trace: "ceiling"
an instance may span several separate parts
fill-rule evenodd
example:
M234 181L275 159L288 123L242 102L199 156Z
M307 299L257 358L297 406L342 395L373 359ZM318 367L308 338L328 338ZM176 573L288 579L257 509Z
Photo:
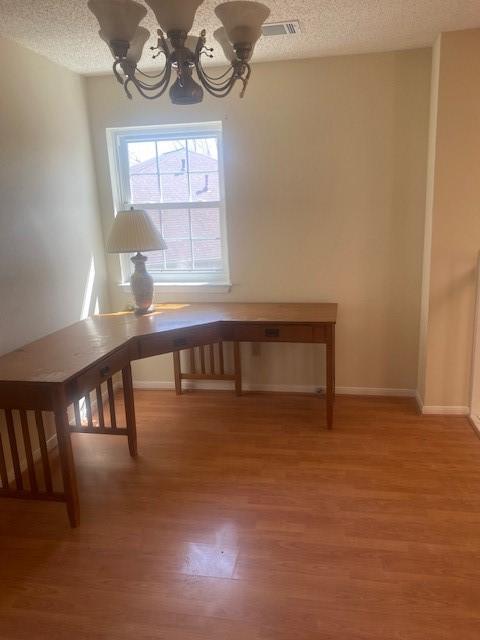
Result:
M302 31L300 35L262 38L257 46L253 61L263 61L382 51L431 46L437 34L443 31L480 27L480 0L263 0L271 9L270 22L299 19ZM15 40L25 46L75 71L86 74L104 73L111 69L111 57L106 45L97 37L98 23L87 7L87 0L0 0L0 34ZM209 35L220 25L212 9L221 2L217 0L205 0L198 11L194 27L195 34L205 27ZM157 27L151 10L142 23L154 33ZM151 65L148 49L141 62L147 67ZM223 60L217 44L214 52Z

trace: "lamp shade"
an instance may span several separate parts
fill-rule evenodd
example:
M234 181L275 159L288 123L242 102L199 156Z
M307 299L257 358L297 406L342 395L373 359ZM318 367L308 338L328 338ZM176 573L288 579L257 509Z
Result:
M232 63L236 61L237 57L232 45L228 38L226 31L224 27L220 27L214 31L213 36L222 48L224 54L227 60Z
M198 41L198 36L188 36L185 41L185 47L189 49L193 52L195 52ZM169 38L167 38L166 41L169 53L171 53L175 50Z
M127 51L126 60L135 65L140 61L145 44L150 37L150 33L145 27L138 27ZM109 41L103 32L99 30L99 35L106 43L109 46L113 56L115 57L115 54L110 45Z
M233 45L240 44L249 44L254 45L262 34L261 27L270 14L270 9L261 3L242 0L238 0L218 5L215 9L215 13L222 23L226 31L228 38Z
M188 33L192 28L197 9L202 4L203 0L145 0L147 5L152 9L160 26L167 34L171 31L182 31Z
M147 212L143 210L135 210L132 206L131 210L119 211L116 216L107 243L107 253L135 253L133 252L164 250L167 246L161 234L155 226Z
M89 0L88 7L98 20L104 38L107 42L118 41L130 43L133 39L140 22L147 13L147 9L142 5L131 0Z

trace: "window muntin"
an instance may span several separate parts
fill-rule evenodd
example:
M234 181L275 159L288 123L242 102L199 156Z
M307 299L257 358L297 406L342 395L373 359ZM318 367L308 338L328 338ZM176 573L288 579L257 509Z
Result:
M209 123L201 125L109 130L113 191L116 209L133 206L147 210L164 237L169 248L165 251L148 253L148 270L158 282L182 282L229 283L223 184L221 123ZM128 280L131 273L131 260L122 259L122 280Z

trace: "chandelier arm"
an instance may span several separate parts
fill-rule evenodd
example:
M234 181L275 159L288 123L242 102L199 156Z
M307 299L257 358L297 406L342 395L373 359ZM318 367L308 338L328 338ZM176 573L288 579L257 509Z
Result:
M240 94L240 98L243 98L245 94L246 90L251 74L251 67L249 63L247 63L249 62L245 63L245 68L247 69L247 73L245 77L240 77L241 80L243 84L243 86L242 90Z
M205 78L214 83L220 80L226 76L230 73L234 73L234 67L230 66L224 73L219 76L215 77L211 76L208 74L206 72L203 68L203 65L202 67L202 71ZM201 64L200 60L199 59L199 64Z
M217 97L222 98L225 91L229 93L235 83L239 78L232 77L229 82L221 87L217 87L208 83L202 83L206 90L214 96L219 96Z
M151 100L155 99L162 96L165 91L167 87L165 86L162 90L157 93L153 95L150 95L146 93L145 92L142 88L135 83L134 83L137 90L140 95L145 98ZM130 92L129 91L128 93L126 88L127 95L130 99L132 97ZM129 79L130 83L131 79Z
M209 87L205 87L208 93L217 98L223 98L228 96L232 90L236 81L237 80L234 80L227 90L226 90L222 93L221 94L212 92Z
M221 98L226 97L230 93L234 86L236 81L239 80L241 81L243 86L240 94L240 98L243 98L251 75L251 68L248 63L244 63L243 67L247 72L245 76L244 76L237 72L231 77L229 85L225 89L222 94L219 89L211 86L206 83L200 74L199 76L205 89L212 95L216 97Z
M159 82L153 84L149 84L143 81L137 77L132 78L133 83L137 86L139 86L145 90L150 91L154 91L161 88L165 86L163 85L168 84L171 75L166 73Z
M129 89L129 85L131 81L132 83L131 77L127 78L123 86L124 86L124 89L125 93L130 101L133 97L132 94Z
M221 91L226 88L230 84L231 80L235 78L236 77L234 73L232 73L230 77L224 81L223 82L219 82L213 81L209 78L205 76L204 77L205 83L213 89L218 89L216 90Z
M224 73L219 76L215 77L211 76L207 73L203 67L200 56L199 55L196 65L198 75L203 77L207 82L208 80L207 84L220 86L227 85L236 72L235 66L232 63L230 66ZM229 74L231 74L229 78L223 82L218 82L227 76Z
M202 81L203 88L204 87L208 93L217 98L221 98L225 97L230 93L234 86L238 78L232 77L229 83L222 91L213 87Z
M205 75L201 66L197 58L195 65L197 74L204 88L212 95L218 97L223 97L227 95L231 90L237 79L234 69L230 77L223 85L219 85L215 86L214 84L210 83L208 79Z
M149 99L155 99L163 95L168 87L171 75L171 68L169 65L167 72L167 74L163 81L161 90L156 93L150 96L146 91L153 91L159 88L157 85L154 87L150 87L141 82L136 78L129 78L128 81L131 81L135 86L137 90L144 98Z
M154 84L149 84L140 79L135 75L130 75L129 77L133 83L137 88L141 88L146 91L155 91L159 89L166 88L170 80L171 76L171 72L172 68L170 64L167 65L162 73L162 76L160 80Z
M115 61L113 66L114 74L120 84L125 85L129 80L136 85L139 84L144 88L148 90L155 90L163 87L164 83L169 81L170 76L168 72L170 66L167 62L167 64L161 73L156 76L150 76L144 73L139 69L137 67L129 69L121 65L125 65L125 60L119 59ZM154 79L161 78L157 83L150 85L137 78L134 74L138 73L148 78ZM125 75L122 77L118 70L118 66L122 66L122 69Z
M221 87L217 87L212 85L207 82L203 81L202 82L203 87L212 95L218 97L222 97L230 92L235 83L238 78L232 77L229 82L225 85Z
M124 80L118 70L118 66L120 65L123 60L121 59L116 59L113 64L113 72L118 82L122 85L124 84Z
M137 90L143 98L150 100L153 100L162 96L165 92L167 88L167 86L165 86L161 91L156 94L152 95L149 95L144 92L141 88L137 87Z
M236 76L234 72L232 72L229 77L220 82L213 79L208 76L204 75L204 77L206 81L210 86L214 86L219 87L227 86L232 78Z
M154 75L147 74L139 69L137 68L136 72L143 77L146 78L150 80L158 80L160 81L164 76L166 72L166 66L165 69L163 69L161 73Z
M156 79L161 78L165 75L167 67L169 66L168 59L165 61L165 65L163 69L157 74L148 74L142 71L137 67L136 70L139 74L146 78L152 79Z

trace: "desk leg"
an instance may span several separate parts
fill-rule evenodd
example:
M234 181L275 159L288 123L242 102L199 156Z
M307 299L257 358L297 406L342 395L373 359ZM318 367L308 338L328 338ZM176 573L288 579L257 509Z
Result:
M60 391L56 399L54 415L62 474L65 497L70 524L72 528L79 526L80 522L80 511L74 459L73 455L67 410L67 403L64 391Z
M180 351L174 351L173 354L174 372L175 388L177 396L182 394L181 364L180 355Z
M241 357L240 342L236 341L233 343L234 353L234 364L235 386L235 391L237 396L242 396L242 384L241 361Z
M331 324L328 328L326 351L326 370L326 404L327 424L327 428L331 429L333 425L333 418L335 394L335 325Z
M129 450L132 457L136 457L138 452L137 447L136 419L135 415L134 396L131 368L130 364L122 370L123 389L125 406L125 411Z

